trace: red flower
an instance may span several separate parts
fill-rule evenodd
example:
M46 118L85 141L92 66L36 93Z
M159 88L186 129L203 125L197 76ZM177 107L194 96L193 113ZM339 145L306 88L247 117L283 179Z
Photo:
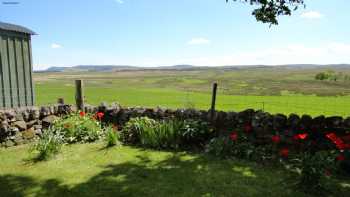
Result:
M333 141L337 139L337 137L335 133L329 133L325 135L327 136L326 137Z
M345 156L342 154L341 154L337 156L336 159L338 161L344 161L345 160Z
M246 133L250 133L252 130L252 125L249 123L247 123L246 125L245 123L244 130Z
M327 176L331 176L331 174L330 170L325 170L325 175Z
M306 133L301 133L303 134L298 134L294 135L293 139L294 137L294 140L305 140L308 136L308 134Z
M84 117L86 114L86 113L82 111L79 113L80 117Z
M104 115L104 113L103 112L99 112L96 114L100 121L103 117Z
M341 143L337 143L336 146L339 150L344 150L348 148L347 144Z
M344 143L342 139L338 137L335 133L329 133L325 135L327 136L326 137L332 141L336 146L339 150L344 150L348 148L350 148L350 146L349 145Z
M272 136L272 141L275 143L279 143L280 141L280 136L279 135L276 135Z
M233 131L230 135L230 139L233 141L236 141L238 139L238 135L237 132Z
M308 134L306 133L302 133L304 134L299 134L299 139L303 140L307 138L308 136Z
M280 156L284 157L288 157L289 153L289 149L287 148L282 148L279 153L280 155Z

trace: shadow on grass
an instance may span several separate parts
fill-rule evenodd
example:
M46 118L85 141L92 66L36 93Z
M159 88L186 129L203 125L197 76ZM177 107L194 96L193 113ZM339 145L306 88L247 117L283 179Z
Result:
M227 160L213 160L209 157L201 156L193 157L189 157L184 153L174 153L165 160L157 161L151 159L145 154L136 155L138 161L132 162L127 162L105 166L103 170L98 174L92 177L85 182L75 185L68 185L56 179L43 180L37 180L33 177L6 175L0 176L0 196L29 196L27 195L40 196L66 197L73 196L145 196L280 196L307 196L299 192L294 191L284 185L282 176L283 172L276 171L276 175L270 170L254 169L238 162L238 164ZM342 188L336 196L349 196L350 188ZM79 170L76 171L78 176Z

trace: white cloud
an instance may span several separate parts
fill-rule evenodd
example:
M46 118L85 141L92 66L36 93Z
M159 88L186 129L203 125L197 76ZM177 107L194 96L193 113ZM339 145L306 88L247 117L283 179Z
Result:
M323 17L323 16L320 12L316 11L307 11L309 12L305 12L301 14L301 17L307 19L319 19Z
M137 58L121 57L116 57L114 53L109 54L104 52L99 53L95 51L74 51L75 56L71 56L72 52L64 54L59 54L48 51L48 54L44 55L41 57L34 57L34 69L38 70L46 68L50 66L59 66L92 64L101 65L103 64L108 65L117 64L126 65L149 66L169 66L179 64L190 64L200 66L244 65L272 65L295 64L331 64L350 63L350 43L336 42L326 42L315 45L309 45L301 43L292 43L281 46L258 47L248 50L243 50L238 48L233 51L226 50L221 52L213 52L200 55L180 54L163 57L156 56L152 57L141 57Z
M120 4L123 4L125 2L122 0L116 0L114 1Z
M272 65L295 64L327 64L350 63L350 44L335 42L327 43L317 46L309 46L302 44L292 44L281 47L275 47L263 48L247 51L241 51L234 53L224 55L214 56L191 57L175 60L175 64L188 64L208 66L233 65Z
M51 48L54 49L62 48L62 45L56 43L52 43L54 44L51 44Z
M211 42L211 41L205 38L192 38L191 40L186 43L189 45L197 45L210 44Z

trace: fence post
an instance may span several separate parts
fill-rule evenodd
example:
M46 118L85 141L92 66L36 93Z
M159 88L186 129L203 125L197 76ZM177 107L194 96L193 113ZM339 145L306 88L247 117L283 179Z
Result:
M217 83L214 83L213 85L212 96L212 100L211 104L210 115L211 121L213 121L215 113L216 96L217 90Z
M77 110L82 111L84 111L84 99L83 88L83 84L82 80L76 80L75 83L76 87L76 91L75 98L76 102Z
M63 105L64 103L64 98L58 98L57 103Z

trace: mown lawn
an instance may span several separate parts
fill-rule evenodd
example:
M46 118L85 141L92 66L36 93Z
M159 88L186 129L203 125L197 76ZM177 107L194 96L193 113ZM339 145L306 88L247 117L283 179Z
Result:
M60 154L49 161L34 163L30 159L27 145L5 149L0 149L0 196L131 196L246 196L274 196L278 197L285 196L307 196L290 185L290 175L283 170L277 168L267 167L247 162L231 160L222 160L204 155L182 152L170 152L140 149L126 146L108 149L104 149L101 143L65 146ZM350 196L350 181L341 181L342 185L336 184L332 187L335 192L332 196Z

